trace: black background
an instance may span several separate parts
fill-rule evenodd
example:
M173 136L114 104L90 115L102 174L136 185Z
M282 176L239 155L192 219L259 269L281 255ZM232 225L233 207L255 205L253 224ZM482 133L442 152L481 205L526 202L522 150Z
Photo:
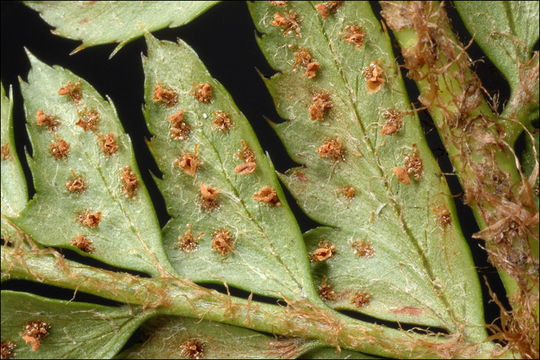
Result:
M24 127L24 113L17 77L26 78L29 68L29 63L24 52L24 46L45 63L62 65L88 81L103 95L107 94L113 99L120 118L133 141L135 152L143 179L152 197L161 225L165 224L169 218L163 200L150 176L150 172L159 175L159 171L143 140L149 136L141 111L143 100L143 72L139 54L146 51L144 40L140 38L128 44L109 61L109 56L116 44L102 45L86 49L72 56L67 55L80 43L52 35L49 27L37 13L18 2L1 2L1 72L2 82L7 92L9 85L13 86L15 103L13 116L19 157L24 160L23 147L29 147ZM273 102L256 70L259 69L266 77L273 74L255 41L256 32L245 3L228 1L217 5L189 24L180 28L164 29L153 33L158 39L175 41L178 36L194 48L213 76L219 80L232 95L240 109L250 121L263 148L268 152L278 171L283 172L294 165L276 135L262 116L277 122L281 121L274 108ZM478 229L470 209L462 204L461 197L456 197L456 203L464 233L470 244L477 267L481 276L487 276L490 285L498 294L500 299L505 299L505 294L495 270L487 261L485 253L471 236ZM483 58L484 62L477 63L476 68L487 90L499 91L503 101L508 98L509 92L508 86L498 71L482 54L478 47L474 44L468 51L473 59ZM428 115L421 112L420 117L429 143L443 171L450 174L452 169L445 151ZM23 282L12 281L2 285L4 289L30 290L38 294L70 299L72 295L71 291ZM290 195L285 193L303 231L318 225L302 213ZM470 37L451 5L447 11L462 42L468 43ZM485 285L481 279L486 307L486 319L488 323L494 321L499 313L497 306L489 302L489 296ZM448 175L447 179L453 193L459 195L462 191L454 175ZM413 82L405 80L411 99L416 99L418 92ZM77 300L111 303L88 295L79 294ZM88 263L93 262L63 249L66 256ZM377 15L380 10L378 3L371 3ZM23 164L26 174L30 178L27 166ZM30 196L34 191L29 180Z

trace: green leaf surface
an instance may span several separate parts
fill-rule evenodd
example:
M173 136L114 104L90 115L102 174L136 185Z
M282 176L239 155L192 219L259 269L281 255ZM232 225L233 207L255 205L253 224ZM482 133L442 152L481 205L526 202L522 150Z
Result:
M325 347L325 348L314 349L303 354L298 358L303 359L376 359L379 357L376 357L358 352L353 351L345 349L338 351L334 348Z
M83 358L109 358L115 355L143 321L152 315L151 311L143 312L140 307L123 306L118 308L94 304L48 299L32 294L9 291L1 291L1 308L2 344L12 341L15 345L14 358L46 358L50 359L67 358L72 359ZM49 327L48 334L40 339L40 344L35 352L32 348L31 343L26 343L23 337L26 324L39 321L47 323Z
M179 273L193 281L225 283L250 291L274 297L281 296L298 299L307 297L314 301L319 301L312 285L304 244L297 224L287 205L272 165L263 152L248 122L238 109L230 96L219 82L213 79L192 49L185 43L160 42L148 34L148 58L143 58L145 74L145 116L151 133L155 135L150 144L150 148L163 175L163 180L155 179L167 203L168 212L173 218L163 229L165 247L171 261ZM244 163L234 155L242 149L242 141L253 150L257 169L251 174L240 174L233 170ZM171 138L172 123L166 118L184 109L184 122L191 130L182 141ZM153 100L155 87L159 84L177 94L177 104L170 107ZM280 205L274 206L251 198L264 186L269 186L277 191ZM221 253L213 244L218 229L228 230L233 249ZM201 183L220 191L215 208L204 206L201 196ZM209 103L198 102L193 95L193 84L208 83L212 90L212 97ZM228 113L233 126L227 131L219 131L212 122L216 111ZM184 154L197 154L198 167L192 175L179 166ZM183 251L177 243L188 231L198 243L193 251Z
M171 316L162 316L151 320L142 326L142 337L145 339L143 343L136 345L117 356L117 358L138 359L149 359L153 358L168 359L203 358L213 359L268 358L272 359L281 358L295 358L317 345L315 341L308 341L300 339L277 338L248 329L210 321Z
M120 44L112 52L111 57L130 41L141 36L144 31L153 31L167 27L177 27L188 23L219 2L217 1L83 1L28 1L24 3L34 10L38 11L46 22L55 28L53 33L60 36L76 40L83 40L82 44L74 50L72 54L91 46L115 42Z
M36 193L21 216L12 220L36 241L47 246L66 247L116 266L145 272L155 275L173 271L162 248L160 229L149 196L138 171L130 139L124 131L112 102L104 100L89 83L61 67L50 67L29 54L32 68L28 76L28 83L21 82L27 120L27 128L33 148L33 157L28 156L29 165L32 171ZM59 90L70 82L73 90L79 82L80 95L58 95ZM78 247L71 243L82 236L91 242L87 247ZM108 146L99 143L110 134L114 135L116 150L111 142ZM63 141L69 145L68 151L55 147ZM38 125L37 116L49 116L42 125ZM95 117L99 118L94 129L89 125ZM86 129L77 123L91 127Z
M266 82L275 102L279 115L287 121L274 126L292 158L303 166L290 170L281 177L304 211L312 218L329 227L315 230L307 235L308 252L317 249L322 239L335 246L335 254L324 262L312 264L317 277L326 275L328 284L335 287L336 302L327 302L337 308L354 310L387 320L438 326L457 333L465 325L467 335L477 340L485 337L481 292L470 251L461 233L448 187L426 143L417 117L412 115L404 86L396 67L388 36L383 31L367 2L345 2L324 19L312 2L289 2L287 7L278 7L266 2L250 2L250 9L258 30L264 34L259 44L271 66L280 72ZM423 171L418 181L409 176L409 186L399 182L393 172L395 167L404 167L406 153L412 155L414 143L423 164ZM363 69L378 61L385 81L377 92L369 93ZM382 116L388 108L403 113L403 127L393 135L380 135L386 121ZM310 108L316 95L326 93L333 104L321 121L311 120ZM320 66L314 78L307 78L302 65L294 62L302 46ZM355 25L365 33L362 45L346 41ZM355 244L369 244L373 251L371 256L354 255ZM276 12L296 19L293 25L275 26L283 23ZM371 295L369 302L362 304L354 301L359 292ZM330 140L336 140L343 150L337 153L327 146ZM446 211L451 224L442 224L437 212ZM354 196L345 197L347 186L354 189ZM329 149L331 158L324 158L324 149Z
M512 90L516 89L520 82L520 74L519 65L529 60L531 49L538 40L539 36L538 20L539 16L539 1L456 1L454 4L462 20L474 39L493 63L504 75L509 82Z
M12 88L9 89L9 99L6 95L2 84L1 89L1 137L2 141L1 162L1 168L2 172L1 181L1 215L2 238L16 238L18 233L11 223L5 216L14 217L18 216L25 206L28 200L26 181L17 154L14 141L12 112L13 104Z

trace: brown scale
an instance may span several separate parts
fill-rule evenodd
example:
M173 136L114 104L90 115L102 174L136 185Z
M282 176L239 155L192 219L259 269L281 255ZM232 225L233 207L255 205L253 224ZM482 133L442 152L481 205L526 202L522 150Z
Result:
M82 177L78 175L72 170L70 170L73 177L73 179L66 182L66 188L71 192L75 193L80 194L86 190L86 184Z
M312 103L309 108L310 118L312 120L323 121L326 114L333 106L333 104L328 94L324 93L315 95L312 99Z
M366 79L366 88L368 93L372 94L377 93L385 82L383 69L379 66L380 62L380 58L376 63L372 63L363 70L362 74Z
M321 158L333 160L337 162L340 162L344 160L345 149L341 143L336 139L329 139L321 146L316 150Z
M61 138L57 138L53 140L49 146L49 151L51 155L52 156L57 160L66 160L69 152L70 146L71 145Z
M31 345L33 351L37 351L41 343L41 340L49 334L50 326L49 324L43 321L33 321L26 324L23 332L19 334L26 343Z
M289 12L280 13L278 12L274 14L274 18L269 24L277 27L281 27L283 31L283 35L287 36L293 32L300 34L300 24L299 26L300 21L297 14L293 10L289 10Z
M93 242L90 240L85 236L81 234L76 234L75 238L70 241L71 244L77 247L81 250L87 253L92 253L96 250L93 246Z
M154 86L154 94L152 100L155 102L159 102L167 107L174 107L177 103L177 93L170 88L159 83Z
M102 219L102 215L101 211L99 211L92 213L87 209L84 212L79 215L76 219L82 225L92 228L93 227L97 227Z
M259 192L255 193L251 198L259 202L263 202L267 203L270 207L278 206L282 205L278 198L276 190L269 186L263 186Z
M98 144L101 148L104 154L109 156L114 154L117 152L118 148L118 144L116 143L115 136L112 132L106 135L100 133L98 134L97 135L97 140Z
M239 165L234 168L235 173L239 174L244 175L250 174L254 172L257 166L255 162L246 162Z
M73 102L77 103L81 101L82 95L81 85L80 81L73 83L70 80L66 85L60 88L58 92L58 95L62 95L60 96L66 95L71 98Z
M190 176L194 176L199 166L202 162L198 158L198 153L197 146L195 146L195 154L189 153L184 153L181 159L179 158L174 161L174 164L181 168L184 172Z
M223 111L218 110L213 112L214 115L213 122L212 130L217 130L220 132L228 132L231 127L233 126L232 121L229 114Z
M339 7L343 4L343 1L328 1L325 3L323 3L315 5L315 7L319 12L324 19L327 19L330 13L334 13L337 9Z
M397 180L402 183L406 185L408 185L410 184L410 180L409 175L406 169L401 167L394 167L393 169L392 167L392 172L397 176Z
M219 196L220 190L215 188L210 187L201 182L200 185L199 195L201 206L205 209L209 211L219 207Z
M209 83L200 83L198 84L192 83L193 89L190 93L194 96L197 101L204 103L208 103L211 101L212 97L212 89Z
M326 260L333 256L336 251L336 249L335 245L331 245L326 241L321 241L318 246L320 247L312 252L313 253L308 254L309 259L313 262L317 262L318 263Z
M60 123L56 118L55 116L44 113L42 109L40 109L36 114L36 121L38 126L43 126L47 127L48 130L52 132L56 131L58 126Z
M138 189L138 180L136 175L134 171L133 172L129 165L122 168L122 173L120 177L122 184L121 189L125 197L134 200Z
M234 248L233 239L230 233L230 229L224 229L220 228L215 231L213 235L212 242L212 249L218 251L221 255L226 256L229 251L234 252Z

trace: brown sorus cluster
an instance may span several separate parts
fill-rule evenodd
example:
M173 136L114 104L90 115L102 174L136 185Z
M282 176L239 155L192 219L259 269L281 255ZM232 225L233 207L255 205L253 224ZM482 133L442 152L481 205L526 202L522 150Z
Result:
M93 242L90 240L85 236L81 234L77 233L75 237L75 238L70 241L71 244L77 247L81 250L87 253L92 253L96 250L93 246Z
M300 34L300 24L299 26L300 21L297 14L293 11L289 9L289 12L279 13L279 12L274 14L274 19L270 23L271 26L281 27L285 36L293 32Z
M283 7L287 6L287 1L270 1L271 4L277 6Z
M122 168L122 173L120 179L122 183L122 187L121 188L124 195L127 198L134 200L138 189L138 180L136 175L134 171L128 165Z
M49 146L49 151L52 156L57 160L63 159L62 160L68 159L67 158L67 156L69 152L70 144L61 138L55 138Z
M335 245L328 243L330 242L325 241L321 241L318 246L320 247L308 255L311 261L316 262L321 262L326 260L333 256L336 251L336 249Z
M445 227L451 223L451 215L449 211L449 210L442 206L441 206L431 210L437 215L439 224Z
M184 110L180 110L177 112L167 117L167 120L171 123L170 134L171 138L181 141L187 139L191 131L191 127L184 119Z
M340 189L340 190L346 198L351 199L355 197L355 192L356 194L355 188L351 186L344 186L344 187Z
M392 172L397 176L397 180L402 183L406 185L408 185L410 184L410 180L409 175L406 169L401 167L394 167L393 169L392 167Z
M114 154L117 152L118 148L118 144L116 142L114 133L110 133L106 135L100 133L98 134L97 135L97 141L99 146L101 147L104 154L109 156Z
M47 127L48 130L52 132L55 131L60 123L59 122L56 118L55 116L44 113L42 109L41 109L36 113L36 117L37 125L39 126L43 126Z
M387 120L384 125L381 131L381 135L392 135L399 131L402 127L403 123L402 118L404 114L392 109L388 109L382 113L382 117Z
M356 50L360 49L364 42L365 33L363 29L358 26L354 24L350 24L345 26L345 33L343 34L340 33L340 36L344 38L346 42L355 45Z
M1 146L1 159L4 160L12 160L13 158L10 152L9 143L7 143Z
M244 140L241 140L241 148L235 155L238 159L245 162L246 163L251 162L255 162L255 157L254 153L250 147L248 146Z
M153 99L151 99L155 102L159 102L167 107L174 107L177 103L177 93L173 90L167 86L163 85L158 82L158 84L154 86L154 92Z
M194 154L190 153L184 153L181 158L175 159L174 164L180 167L187 175L194 176L201 162L198 158L198 147L196 144Z
M183 234L185 235L180 235L177 242L175 246L183 251L183 252L188 253L197 250L198 246L198 242L200 238L204 235L204 233L200 233L195 239L192 233L192 225L188 223L188 230Z
M81 194L86 188L86 184L82 177L78 175L72 170L70 170L73 177L73 179L65 183L66 187L69 191L74 193Z
M350 298L351 302L358 308L363 307L369 304L371 298L370 294L364 292L358 291Z
M306 182L307 181L307 177L305 173L298 171L297 170L294 174L298 180L302 182Z
M99 211L92 213L87 209L84 212L79 215L78 216L76 220L83 225L89 227L97 227L102 219L102 215L101 211Z
M14 342L10 340L5 342L3 340L1 343L1 359L8 359L14 356L14 351L16 346Z
M214 232L212 240L212 249L217 251L223 256L227 255L229 251L234 252L234 248L233 239L230 233L230 229L225 229L219 228Z
M318 289L319 296L323 299L329 301L335 301L337 298L336 294L331 285L328 284L326 275L323 275L322 283L321 284Z
M315 8L320 12L321 16L325 19L327 19L330 13L334 13L338 7L342 5L344 1L328 1L325 3L323 3L315 5Z
M204 103L208 103L211 101L212 97L212 89L209 83L200 83L198 84L192 83L193 89L190 93L194 96L197 101Z
M242 174L240 175L245 175L250 174L254 172L256 168L256 162L245 162L239 165L234 168L235 173Z
M320 67L319 63L313 60L311 53L307 49L303 47L299 47L298 51L294 53L295 61L293 69L296 69L297 66L300 65L306 68L305 74L308 79L312 79L317 75L317 71Z
M97 130L100 120L99 113L94 109L88 110L85 105L83 113L78 110L79 118L75 125L80 126L84 131L90 130L93 131Z
M350 243L351 246L354 254L357 256L365 257L369 257L373 256L374 252L374 250L371 245L370 241L365 241L361 239L358 239Z
M58 92L58 95L66 95L71 98L73 102L77 103L81 100L82 96L81 84L80 81L73 83L70 80L66 85L60 88Z
M340 162L344 160L345 149L339 140L335 139L329 139L321 146L317 150L318 154L322 158L333 160L337 162Z
M412 174L415 181L419 181L423 174L423 164L422 160L419 156L416 144L412 144L412 154L404 154L405 162L405 168L407 169L407 173L410 175Z
M231 117L230 119L230 114L220 110L212 112L214 114L212 130L217 130L220 132L228 132L228 130L233 126Z
M206 185L202 181L200 184L199 196L201 204L203 208L209 211L219 207L219 196L220 190Z
M26 343L31 345L33 351L37 351L41 343L41 340L49 334L50 326L49 324L43 321L33 321L26 324L22 333L20 333L21 336Z
M379 66L380 62L380 58L376 63L370 63L370 65L364 68L362 74L366 79L366 88L368 92L372 94L378 92L385 81L383 69Z
M254 200L267 203L270 207L278 206L282 205L278 198L276 190L269 186L263 186L259 192L255 193L252 197Z
M181 353L181 355L187 358L192 359L202 359L204 355L203 348L203 343L200 341L196 339L192 339L187 341L180 345Z
M312 103L309 108L310 118L312 120L323 121L326 113L333 107L333 103L330 99L329 95L325 93L315 95L312 99Z

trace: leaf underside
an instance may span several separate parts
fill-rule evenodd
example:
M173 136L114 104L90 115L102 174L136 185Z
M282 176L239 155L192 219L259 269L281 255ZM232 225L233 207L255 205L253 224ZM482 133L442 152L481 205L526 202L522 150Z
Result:
M2 344L12 341L15 345L14 358L21 358L110 358L118 352L131 335L148 316L148 312L144 313L137 307L122 306L117 308L93 304L50 299L27 293L8 291L2 291L1 297L2 303L1 312ZM21 335L24 331L26 325L35 321L46 322L49 326L48 334L41 339L38 349L33 352L31 343L27 344Z
M309 232L306 236L308 251L315 251L324 240L336 247L335 255L323 262L313 264L316 280L321 286L323 274L336 295L327 304L338 309L350 309L388 320L438 326L453 332L465 324L469 337L479 340L485 337L480 289L470 252L460 230L448 187L426 143L417 117L410 112L409 103L403 83L397 71L388 36L383 32L367 2L345 2L324 19L312 2L289 2L287 7L274 6L266 2L249 3L257 30L264 34L259 44L271 66L280 72L265 82L274 98L279 115L287 121L274 126L292 158L301 165L280 176L302 208L310 217L327 226ZM397 181L392 168L404 167L405 154L414 154L414 143L424 166L418 182L409 176L409 186ZM362 71L371 64L378 64L383 71L384 82L378 91L370 94ZM403 113L403 128L393 135L380 135L386 123L382 113L389 109ZM327 94L333 104L320 121L313 120L309 110L320 93ZM305 67L295 59L301 50L307 50L319 66L316 76L308 78ZM323 147L331 140L335 140L345 149L332 158L324 157ZM280 28L277 13L296 17L296 24L288 34L286 25ZM359 27L365 35L362 45L347 41L350 30ZM374 253L370 256L355 255L354 250L365 248L357 245L369 244ZM446 210L452 224L442 224L438 214ZM369 302L356 301L359 293L370 295ZM345 196L345 189L354 188L353 196Z
M270 162L263 152L249 124L220 83L213 79L192 49L180 40L178 44L157 40L148 34L148 58L143 58L145 74L145 115L150 132L155 135L149 145L164 178L156 182L165 199L171 220L163 229L164 245L171 261L181 275L194 281L224 283L267 296L319 300L313 289L301 233L287 204ZM237 173L234 169L248 160L234 155L242 151L243 144L250 148L256 164L255 170L248 174ZM156 86L161 86L177 95L177 102L170 107L154 99ZM260 202L252 198L265 186L273 188L280 204ZM201 193L201 183L219 191L215 206L206 206ZM210 84L212 95L208 103L196 100L194 84ZM220 230L228 231L230 248L221 251L213 242ZM213 121L217 114L225 114L231 121L231 127L222 131ZM189 233L197 244L191 252L178 244ZM195 157L198 164L193 171L181 164L187 153ZM174 125L167 118L182 110L184 125ZM175 127L189 127L190 131L181 138L172 136Z
M159 275L166 271L173 272L162 248L160 230L152 204L137 168L130 139L123 129L112 103L104 100L89 83L60 67L50 67L28 53L32 67L28 77L28 83L21 82L27 120L27 128L33 148L33 157L27 157L33 175L36 194L19 217L11 220L41 245L65 247L115 266ZM67 86L73 91L63 96L57 93Z
M90 46L115 42L120 44L114 49L111 57L130 41L141 36L144 31L153 31L167 27L176 27L186 24L219 2L217 1L128 1L124 2L114 1L26 1L25 4L34 10L38 11L44 20L54 28L54 34L71 39L84 41L81 45L74 50L72 54Z

